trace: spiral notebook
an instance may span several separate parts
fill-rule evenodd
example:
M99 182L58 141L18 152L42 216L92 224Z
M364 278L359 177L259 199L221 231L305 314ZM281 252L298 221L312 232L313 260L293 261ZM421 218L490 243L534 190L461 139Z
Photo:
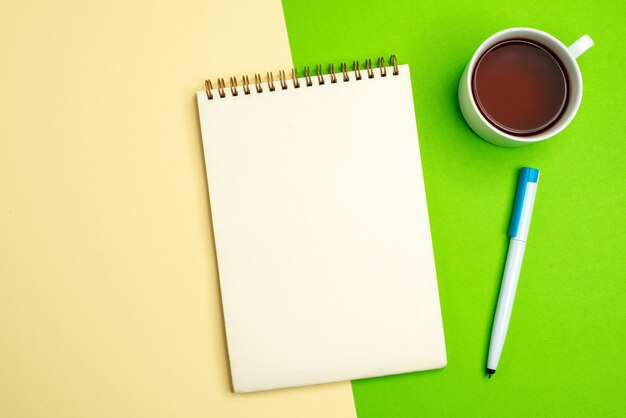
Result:
M313 76L307 67L303 78L287 77L284 71L256 76L206 82L206 90L197 93L233 391L246 392L356 379L445 367L446 354L408 65L399 65L393 56L390 65L380 58L378 68L367 61L361 70L356 62L350 72L344 63L338 69L317 67Z

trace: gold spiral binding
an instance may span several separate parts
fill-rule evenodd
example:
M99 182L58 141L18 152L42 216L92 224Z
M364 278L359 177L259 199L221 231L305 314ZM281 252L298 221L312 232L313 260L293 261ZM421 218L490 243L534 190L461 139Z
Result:
M374 78L374 74L372 66L372 61L371 59L367 59L365 62L366 69L368 74L368 78Z
M334 64L331 63L329 66L329 73L331 78L331 82L332 84L337 83L337 80L334 67Z
M212 85L211 81L207 79L206 81L205 79L205 90L206 92L208 101L213 99L213 95L211 91L212 89Z
M221 99L226 97L226 93L227 85L224 78L217 78L217 93ZM395 76L399 75L399 70L398 61L396 55L391 55L389 59L389 63L391 75ZM387 66L384 57L377 57L377 63L380 77L387 77ZM239 93L237 77L230 77L228 87L232 96L238 96ZM324 70L322 65L315 65L315 76L320 86L325 84ZM254 73L254 80L255 88L257 93L262 93L264 80L260 73ZM330 63L328 67L328 74L330 78L330 83L335 85L338 81L338 72L336 72L334 64ZM285 69L278 72L278 80L283 91L289 88ZM248 96L251 92L249 76L243 75L241 79L241 86L244 94ZM205 92L208 100L213 100L215 96L212 81L208 79L205 82ZM376 75L370 58L364 61L365 70L367 73L367 78L375 78ZM343 82L350 82L350 76L346 62L340 63L340 70ZM273 72L266 72L267 77L266 82L268 90L274 92L276 89ZM310 66L304 67L304 80L307 87L313 86ZM292 87L296 89L301 87L296 68L291 68ZM360 66L360 62L355 60L352 69L356 80L362 80L362 75Z
M300 86L300 84L297 75L297 71L295 67L293 68L292 69L292 79L294 87L295 88L299 88Z
M274 80L273 76L273 72L267 72L267 81L268 87L271 92L275 91Z
M218 91L220 98L224 98L225 96L225 83L223 78L218 78Z
M322 66L320 65L316 65L315 71L318 79L318 85L324 85L325 83L325 81L323 75Z
M256 73L255 76L255 81L256 89L257 93L262 93L263 91L261 83L262 81L260 73Z
M345 62L341 63L341 71L343 74L343 80L344 82L348 82L350 80L349 77L347 70L347 66Z
M386 69L385 62L383 57L379 57L378 60L378 64L381 77L386 77L387 74Z
M237 86L237 82L236 77L230 77L230 88L232 96L238 96Z
M247 75L243 75L242 78L242 85L244 92L245 95L249 95L250 93L249 83L249 79Z
M395 75L399 75L398 62L396 55L391 55L390 60L391 64L393 65L394 69L392 74Z
M353 61L353 71L354 71L356 76L356 80L360 80L362 79L360 70L360 66L359 61Z

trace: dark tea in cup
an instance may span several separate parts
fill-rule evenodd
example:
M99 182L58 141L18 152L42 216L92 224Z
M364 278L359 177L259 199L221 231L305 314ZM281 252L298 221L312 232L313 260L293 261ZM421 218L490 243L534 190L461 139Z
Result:
M472 76L472 92L478 108L487 121L498 129L515 136L527 136L539 134L551 128L559 119L567 106L569 93L568 75L561 61L546 47L534 41L523 39L511 39L497 43L482 54L475 66Z

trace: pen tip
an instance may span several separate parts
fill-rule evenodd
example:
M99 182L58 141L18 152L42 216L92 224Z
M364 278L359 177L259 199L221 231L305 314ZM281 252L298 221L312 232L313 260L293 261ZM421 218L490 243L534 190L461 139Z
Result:
M495 370L493 369L487 368L486 370L489 380L495 372Z

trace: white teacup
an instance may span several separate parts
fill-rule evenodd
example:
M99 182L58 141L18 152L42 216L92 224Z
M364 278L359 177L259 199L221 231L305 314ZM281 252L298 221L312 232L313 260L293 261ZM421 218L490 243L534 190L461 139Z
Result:
M494 34L482 43L473 55L464 71L459 84L458 96L461 110L466 121L475 132L484 139L494 144L507 147L517 147L545 140L557 134L567 126L576 114L581 103L583 87L581 73L576 59L595 44L589 36L585 35L568 47L551 35L539 30L528 28L511 28ZM546 130L530 136L518 136L505 132L492 124L484 117L477 105L472 88L472 79L476 65L483 54L495 45L501 42L515 39L522 39L536 42L548 49L551 53L559 59L565 70L567 78L569 98L558 120Z

